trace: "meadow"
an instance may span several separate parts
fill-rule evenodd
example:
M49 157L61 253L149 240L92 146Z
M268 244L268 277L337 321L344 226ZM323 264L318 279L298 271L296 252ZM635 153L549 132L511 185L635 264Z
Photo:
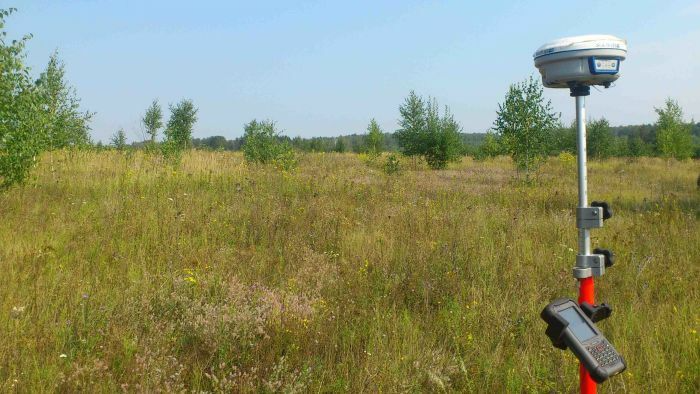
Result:
M194 151L186 153L179 167L170 167L155 155L115 152L56 152L43 155L28 183L0 192L0 392L158 392L577 392L577 362L572 354L551 347L538 313L552 298L576 296L576 284L571 275L577 246L574 211L577 197L574 161L553 157L542 167L534 184L522 183L508 157L480 162L467 158L439 172L402 158L403 171L389 176L366 157L354 154L307 154L300 157L298 170L290 172L245 163L240 153ZM593 233L593 244L614 250L618 263L596 282L597 298L613 306L613 316L598 324L627 360L629 370L600 386L600 392L700 392L700 191L696 185L699 162L647 158L592 161L589 176L590 198L609 201L616 215Z

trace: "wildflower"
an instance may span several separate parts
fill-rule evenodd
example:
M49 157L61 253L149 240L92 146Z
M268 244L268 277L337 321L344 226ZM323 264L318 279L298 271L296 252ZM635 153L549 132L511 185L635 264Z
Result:
M25 310L25 307L23 306L14 306L11 311L11 318L15 319L19 319L23 314Z
M67 358L67 355L63 353L58 357L63 358Z

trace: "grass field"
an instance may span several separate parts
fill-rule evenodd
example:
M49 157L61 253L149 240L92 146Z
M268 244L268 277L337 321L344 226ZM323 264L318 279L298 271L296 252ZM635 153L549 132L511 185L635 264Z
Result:
M508 158L476 163L468 158L444 171L430 171L419 165L405 165L402 172L391 177L354 154L312 154L301 157L299 170L289 173L244 164L241 154L190 152L176 170L144 154L79 152L44 155L30 182L0 194L0 391L161 391L402 392L576 392L578 364L571 354L551 347L538 313L552 298L577 295L571 272L576 252L575 207L576 199L575 163L553 157L542 169L534 187L519 182ZM596 283L598 299L614 306L612 318L599 324L628 362L628 371L599 387L601 392L700 392L700 190L696 187L699 163L643 159L635 161L615 160L590 163L590 197L610 201L616 215L592 235L594 244L614 249L618 263Z

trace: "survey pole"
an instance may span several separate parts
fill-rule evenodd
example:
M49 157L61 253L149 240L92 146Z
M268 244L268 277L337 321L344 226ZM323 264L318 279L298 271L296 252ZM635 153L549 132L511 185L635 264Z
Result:
M550 88L568 88L576 104L578 190L579 201L576 210L576 226L578 230L578 249L572 273L578 284L578 305L570 306L572 310L577 309L589 319L591 327L597 322L609 317L613 309L605 303L595 304L594 277L602 276L614 263L615 257L612 251L598 247L592 250L590 230L603 227L603 222L612 217L613 212L606 201L588 201L587 177L586 124L585 98L590 94L590 86L602 86L608 89L620 76L620 65L627 57L627 44L625 40L611 35L585 35L558 39L542 45L533 55L534 64L542 76L543 86ZM573 321L559 314L557 307L565 304L557 300L546 307L540 315L548 325L546 333L556 348L563 349L573 345L574 353L580 361L580 392L586 394L596 394L596 382L601 383L625 370L627 364L606 339L586 347L569 326L579 321L572 316ZM567 299L570 305L577 304L573 300Z
M587 173L586 125L585 98L590 89L582 89L575 95L576 107L577 145L578 186L579 208L588 208ZM594 306L594 281L593 276L578 279L579 295L578 300L579 304L586 302ZM596 384L584 366L580 363L579 367L580 385L580 392L583 394L595 394L597 390ZM578 254L586 256L591 254L590 228L578 228Z
M575 96L576 106L577 140L578 186L579 207L584 208L588 206L587 177L587 160L586 137L585 102L585 96L581 95ZM578 251L580 255L590 255L590 229L586 228L579 228L578 241Z

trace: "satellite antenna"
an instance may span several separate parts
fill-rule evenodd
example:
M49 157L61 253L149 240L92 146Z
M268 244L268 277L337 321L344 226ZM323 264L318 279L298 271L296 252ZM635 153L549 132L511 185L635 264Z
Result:
M594 277L603 275L606 269L614 264L614 254L608 250L598 248L591 250L590 229L603 227L603 222L612 216L612 212L606 202L595 201L588 205L585 100L590 93L590 86L603 86L608 89L619 77L621 63L626 59L627 45L626 40L610 35L585 35L554 40L541 46L534 54L534 62L542 77L543 85L549 88L568 88L576 104L578 191L578 206L576 210L576 222L578 230L578 251L572 275L578 280L579 295L577 303L564 299L555 300L544 309L541 316L548 324L547 333L555 347L563 349L570 348L580 361L580 392L587 394L596 393L596 384L601 383L609 377L622 372L626 367L624 360L603 336L594 323L610 316L612 309L606 304L595 305L594 294Z

